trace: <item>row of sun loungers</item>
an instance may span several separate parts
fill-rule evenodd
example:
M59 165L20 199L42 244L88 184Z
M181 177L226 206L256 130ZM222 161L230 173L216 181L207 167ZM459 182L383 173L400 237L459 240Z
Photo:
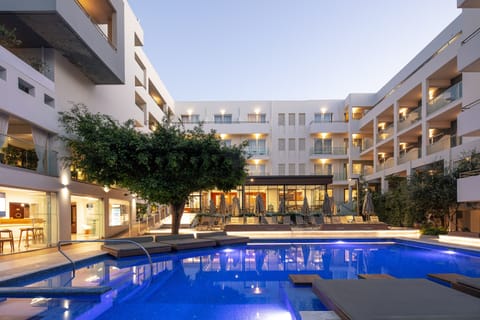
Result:
M108 241L102 246L102 250L115 257L119 258L131 256L144 255L145 253L142 247L151 254L202 248L209 248L217 246L237 244L244 244L249 241L249 237L227 235L225 232L210 232L212 233L197 234L196 239L193 234L169 235L152 235L119 239L114 239L114 241ZM141 245L140 246L129 241L133 241ZM119 242L126 239L126 242Z

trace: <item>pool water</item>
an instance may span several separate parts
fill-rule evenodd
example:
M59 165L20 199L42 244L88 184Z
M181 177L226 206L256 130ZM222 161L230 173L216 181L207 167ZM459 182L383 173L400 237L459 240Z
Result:
M68 284L75 286L89 286L108 285L115 289L100 297L99 301L84 299L10 299L0 303L0 314L6 315L4 307L11 303L28 303L28 308L33 309L31 319L203 319L264 319L287 320L300 319L300 311L326 310L309 287L293 285L288 279L288 274L317 274L326 279L356 279L359 273L387 273L398 278L426 278L428 273L457 273L480 278L480 254L443 247L423 245L408 241L321 241L305 240L292 242L252 243L248 245L153 256L154 263L152 277L146 258L104 259L77 270L76 277L72 280L70 270L29 284L35 286L61 286Z

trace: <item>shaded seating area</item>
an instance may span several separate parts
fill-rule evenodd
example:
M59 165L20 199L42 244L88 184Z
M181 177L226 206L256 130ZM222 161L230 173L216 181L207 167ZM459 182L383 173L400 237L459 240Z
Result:
M249 237L241 236L233 236L229 235L225 232L210 232L208 233L197 233L196 235L197 239L206 239L215 241L217 246L229 245L236 244L244 244L248 242L249 241Z
M314 280L312 290L326 307L334 311L342 319L478 319L480 312L480 302L477 298L425 279L377 279L372 281L352 280Z

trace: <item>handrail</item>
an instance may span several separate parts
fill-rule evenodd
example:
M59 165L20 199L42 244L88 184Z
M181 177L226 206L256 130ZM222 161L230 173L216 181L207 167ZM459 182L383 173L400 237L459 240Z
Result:
M480 98L462 107L461 110L462 111L468 110L477 105L477 104L480 105Z
M76 270L74 261L64 253L61 248L62 244L81 243L101 243L114 242L125 243L125 242L134 244L144 251L149 261L150 269L150 274L149 281L150 283L153 275L153 264L151 256L148 252L144 246L137 242L129 239L98 239L96 240L60 240L57 244L58 251L72 264L72 269L73 275L72 280L75 276Z
M463 45L470 41L472 39L477 35L480 33L480 27L478 27L478 28L465 38L461 43L461 45Z

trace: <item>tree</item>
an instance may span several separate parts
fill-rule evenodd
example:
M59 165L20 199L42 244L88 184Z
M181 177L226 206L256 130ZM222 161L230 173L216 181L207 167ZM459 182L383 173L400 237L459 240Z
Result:
M245 168L246 160L243 149L244 145L226 147L214 132L206 133L199 127L192 130L185 130L182 126L170 123L168 119L163 121L153 133L142 133L134 129L133 120L121 124L107 115L89 113L86 107L77 105L71 111L60 113L60 121L68 135L63 138L71 152L71 156L65 158L67 164L72 164L83 171L91 180L103 185L115 185L128 189L149 202L168 204L172 206L172 233L177 234L187 198L192 192L217 188L225 192L243 183L246 176Z
M450 223L454 217L458 208L457 195L457 185L456 181L458 174L451 168L444 170L442 165L433 165L430 170L416 171L410 178L409 184L410 192L410 198L414 207L418 213L422 213L427 219L427 223L433 223L436 228L440 222L440 226L447 229L450 227Z

